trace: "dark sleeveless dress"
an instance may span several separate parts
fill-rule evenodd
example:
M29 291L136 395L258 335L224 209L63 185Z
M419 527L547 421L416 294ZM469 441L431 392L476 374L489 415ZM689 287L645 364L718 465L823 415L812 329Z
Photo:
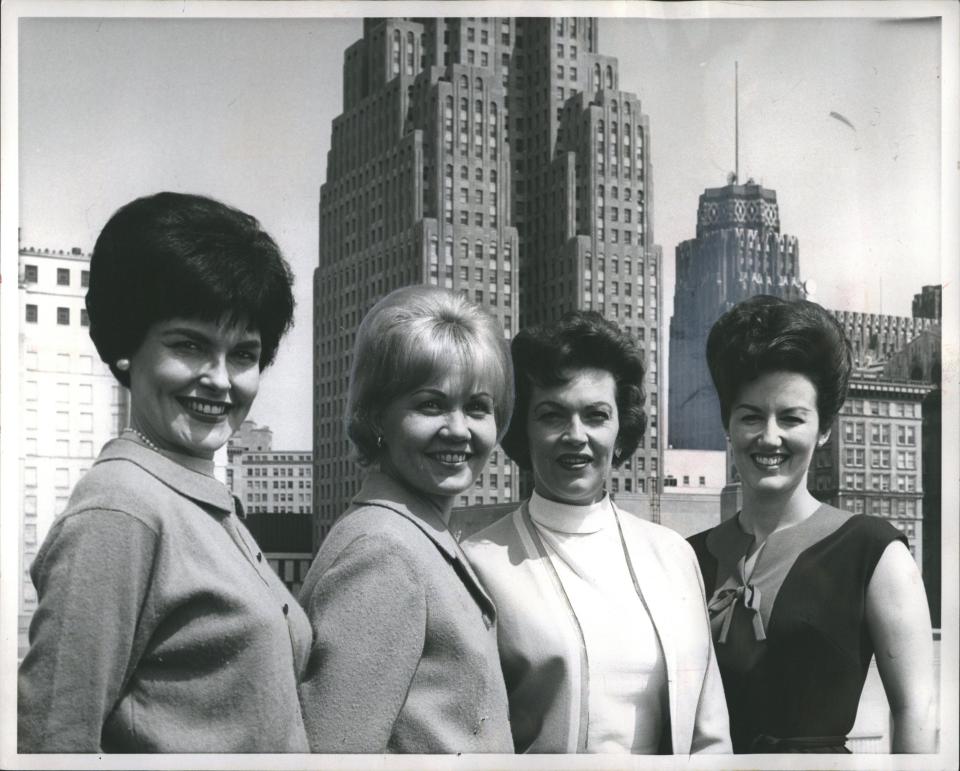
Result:
M690 538L704 577L716 653L727 700L734 753L847 752L844 741L856 718L860 697L874 650L865 619L866 591L877 562L891 541L907 542L903 534L883 519L841 511L823 504L807 520L772 534L749 562L744 557L754 538L740 528L738 516Z

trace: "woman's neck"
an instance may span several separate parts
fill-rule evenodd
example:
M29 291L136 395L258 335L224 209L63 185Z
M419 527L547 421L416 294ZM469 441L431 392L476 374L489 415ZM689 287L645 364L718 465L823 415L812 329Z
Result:
M449 522L451 517L455 496L441 496L428 494L418 489L411 485L399 474L386 464L381 463L379 467L380 471L388 476L403 487L418 497L430 503L445 525L449 528Z
M740 516L740 524L745 530L753 535L756 543L763 543L771 533L797 524L807 519L822 505L809 491L804 481L786 495L779 493L772 495L765 495L754 490L744 487L742 505Z

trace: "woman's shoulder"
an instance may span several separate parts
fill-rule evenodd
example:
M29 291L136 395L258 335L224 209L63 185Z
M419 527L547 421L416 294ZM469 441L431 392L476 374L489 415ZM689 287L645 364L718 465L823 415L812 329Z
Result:
M642 537L655 548L688 553L692 550L686 540L675 530L664 525L647 520L639 515L616 506L621 522L625 528Z
M61 518L76 516L90 516L97 512L108 511L125 515L137 520L156 532L162 528L171 493L168 487L135 463L121 458L112 458L107 462L97 461L76 484Z
M828 505L823 505L827 515L831 515L838 524L832 535L834 539L861 548L865 548L873 550L885 548L890 543L898 540L907 545L907 539L904 533L888 520L877 516L847 512Z
M465 550L506 548L517 539L518 533L516 518L522 508L521 505L467 538L461 544Z
M382 552L386 558L410 559L420 555L431 555L437 551L434 542L421 525L388 506L372 503L359 503L351 506L337 519L324 541L321 550L332 556L334 552L349 550L355 553L374 551Z

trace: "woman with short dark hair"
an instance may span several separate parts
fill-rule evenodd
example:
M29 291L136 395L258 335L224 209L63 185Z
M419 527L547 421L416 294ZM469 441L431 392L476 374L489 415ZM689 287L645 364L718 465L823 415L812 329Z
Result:
M492 316L460 295L438 287L414 286L394 291L369 310L356 335L345 426L362 464L370 468L359 492L326 537L303 584L300 596L313 625L315 638L300 695L312 752L332 753L511 753L505 688L496 648L496 610L447 527L456 497L472 488L509 420L513 404L512 371L502 328Z
M851 348L838 321L818 304L760 295L743 301L718 319L707 340L707 361L717 390L731 455L741 482L742 507L738 515L690 539L700 562L708 594L716 651L730 713L733 747L736 752L846 752L845 739L853 724L873 652L893 713L893 752L933 752L933 659L930 620L919 571L906 546L906 537L883 519L839 510L814 498L806 484L812 459L818 451L829 452L830 428L844 401L852 368Z
M516 751L538 753L598 752L655 754L729 751L727 714L711 644L702 585L693 552L679 535L618 508L605 491L610 467L620 465L635 452L644 430L643 354L631 337L594 311L569 312L560 321L522 330L512 343L518 406L502 446L521 468L532 471L535 490L526 504L463 543L465 551L496 603L499 615L499 653L509 696L511 728Z
M268 564L244 525L238 502L214 476L213 457L245 419L257 393L261 371L273 360L281 337L293 319L292 275L276 244L253 217L211 199L193 195L162 193L133 201L117 211L102 230L91 258L87 304L92 338L104 362L130 392L130 427L108 444L74 490L65 511L57 517L30 571L40 600L30 628L30 648L20 668L18 684L18 739L21 752L302 752L308 750L296 686L309 649L311 632L305 615Z

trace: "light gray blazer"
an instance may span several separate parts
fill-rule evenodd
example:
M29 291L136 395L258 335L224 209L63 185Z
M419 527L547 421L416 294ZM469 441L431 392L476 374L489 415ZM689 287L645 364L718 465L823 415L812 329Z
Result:
M303 585L300 597L314 629L314 642L300 693L311 751L331 753L513 753L506 694L497 651L494 605L433 506L385 474L374 471L368 475L359 494L325 539Z
M586 751L589 680L584 660L585 650L579 627L559 588L559 581L524 505L463 543L463 549L498 607L500 655L510 702L511 727L517 752L570 753ZM727 707L713 649L702 580L693 551L679 534L617 508L639 591L656 629L666 661L669 708L669 745L664 737L664 751L682 754L705 752L731 753Z

